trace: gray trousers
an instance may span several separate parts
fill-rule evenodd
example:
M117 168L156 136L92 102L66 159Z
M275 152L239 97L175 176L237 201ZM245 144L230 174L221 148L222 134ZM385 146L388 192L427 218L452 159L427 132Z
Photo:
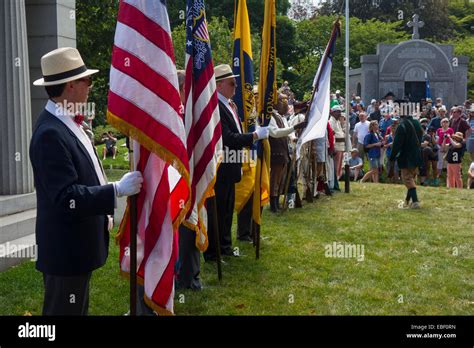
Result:
M43 278L45 293L44 292L43 315L69 315L84 316L88 314L89 298L89 285L92 272L81 275L68 277L50 275L43 273Z

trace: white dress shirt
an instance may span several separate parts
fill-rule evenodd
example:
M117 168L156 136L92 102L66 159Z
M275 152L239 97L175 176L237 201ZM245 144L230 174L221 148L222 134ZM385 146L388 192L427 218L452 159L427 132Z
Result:
M103 172L97 156L89 137L87 135L82 128L82 126L78 125L73 119L75 116L66 110L60 105L55 103L51 100L49 100L45 108L48 112L52 114L56 117L70 129L79 140L88 152L89 156L92 161L97 176L101 185L106 185L107 183Z
M222 95L223 94L218 93L218 99L226 106L229 111L233 116L234 121L240 134L242 134L242 128L240 120L236 112L232 106L229 99L228 99Z

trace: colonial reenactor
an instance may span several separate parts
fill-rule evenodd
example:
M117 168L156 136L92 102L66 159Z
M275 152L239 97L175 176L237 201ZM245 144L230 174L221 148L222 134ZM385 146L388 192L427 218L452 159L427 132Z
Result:
M398 165L401 170L402 179L407 189L407 193L405 201L405 206L414 209L419 209L420 205L418 200L415 181L415 177L417 173L417 168L423 164L421 153L421 143L423 132L420 123L411 116L402 116L401 121L397 128L395 135L389 160L393 161L397 160ZM394 166L392 165L392 171Z

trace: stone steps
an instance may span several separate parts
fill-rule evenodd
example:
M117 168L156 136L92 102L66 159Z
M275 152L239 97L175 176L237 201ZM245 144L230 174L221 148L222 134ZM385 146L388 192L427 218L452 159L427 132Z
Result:
M1 217L29 210L36 208L36 195L33 191L33 193L18 195L6 195L4 196L0 195L0 217Z
M34 233L32 233L23 237L0 244L0 272L5 271L14 266L26 261L30 261L37 256L36 242Z
M31 258L31 251L36 251L35 231L36 211L36 193L13 195L0 196L0 272ZM19 253L21 257L11 257L17 255L15 253ZM28 258L23 257L26 255L30 255Z
M0 244L9 241L15 240L22 237L26 236L35 232L36 209L31 209L29 210L10 215L4 216L0 216Z

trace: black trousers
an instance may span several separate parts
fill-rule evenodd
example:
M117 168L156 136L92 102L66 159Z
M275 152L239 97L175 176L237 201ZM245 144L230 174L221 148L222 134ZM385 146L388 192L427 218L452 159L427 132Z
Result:
M233 213L235 198L235 184L226 182L222 177L218 175L215 186L217 218L221 252L222 255L228 255L232 253L232 243L231 232ZM205 260L216 258L216 245L214 235L214 214L215 214L211 200L215 198L211 198L207 200L206 204L208 212L208 237L209 243L208 248L204 254Z
M89 298L89 285L92 272L81 275L68 277L50 275L43 273L43 278L45 293L44 292L43 315L69 315L84 316L88 314Z
M237 226L237 239L243 239L247 237L252 237L252 217L253 199L253 195L251 195L248 201L241 210L238 215Z
M199 276L200 272L200 253L195 244L196 236L196 232L183 225L179 226L179 251L178 268L176 284L176 289L188 289L199 290L202 286Z

